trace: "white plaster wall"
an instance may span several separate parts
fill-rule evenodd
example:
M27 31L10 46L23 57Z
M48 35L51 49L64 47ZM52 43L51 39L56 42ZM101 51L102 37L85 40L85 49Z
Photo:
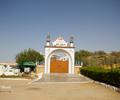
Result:
M50 59L54 52L54 51L61 50L62 50L67 53L65 54L68 54L69 56L69 69L68 73L70 74L74 74L74 48L57 48L49 47L45 47L45 74L49 74L50 72Z

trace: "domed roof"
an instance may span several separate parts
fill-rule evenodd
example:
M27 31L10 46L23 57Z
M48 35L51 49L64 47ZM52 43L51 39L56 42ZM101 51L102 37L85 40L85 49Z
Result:
M53 46L67 46L68 43L62 38L64 37L59 37L53 42Z

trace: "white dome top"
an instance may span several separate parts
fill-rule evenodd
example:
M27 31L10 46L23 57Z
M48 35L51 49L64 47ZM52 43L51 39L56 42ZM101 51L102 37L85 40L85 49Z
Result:
M53 46L67 46L68 43L61 37L58 37L53 43L52 42Z

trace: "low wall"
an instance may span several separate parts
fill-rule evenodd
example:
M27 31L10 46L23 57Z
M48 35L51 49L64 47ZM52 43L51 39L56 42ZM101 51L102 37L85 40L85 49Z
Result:
M36 74L41 73L41 72L44 73L44 65L37 65L36 70Z
M74 69L74 74L79 74L80 72L80 67L82 66L75 66Z
M44 72L44 65L37 65L36 72L37 74L42 72L43 74ZM79 74L80 72L80 67L82 66L75 66L74 69L74 74Z

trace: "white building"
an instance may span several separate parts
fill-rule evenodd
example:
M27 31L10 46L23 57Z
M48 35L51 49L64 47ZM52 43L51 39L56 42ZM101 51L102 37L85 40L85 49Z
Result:
M44 69L45 73L44 71L45 74L56 73L65 73L74 74L74 51L75 53L74 48L73 38L71 38L70 42L66 42L62 37L58 37L54 42L51 42L50 38L50 34L49 36L48 34L47 39L45 46L45 71ZM54 58L54 61L51 60L52 56L60 56L57 54L61 54L60 53L66 56L61 56L63 57L59 58L59 60L61 59L61 61L59 61L57 59L55 60Z
M20 69L15 68L8 66L10 65L4 66L5 65L0 65L0 76L3 75L7 76L14 75L18 75L20 73Z

